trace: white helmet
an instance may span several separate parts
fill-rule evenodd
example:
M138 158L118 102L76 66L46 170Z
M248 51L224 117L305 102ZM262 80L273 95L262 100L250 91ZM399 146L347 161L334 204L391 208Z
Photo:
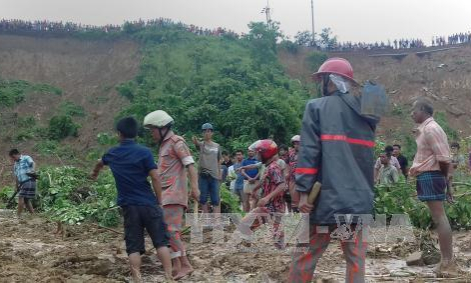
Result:
M300 135L296 135L291 138L291 142L300 142Z
M157 110L146 115L144 119L144 126L153 126L158 128L162 128L168 126L172 124L174 120L173 119L169 114L162 110Z

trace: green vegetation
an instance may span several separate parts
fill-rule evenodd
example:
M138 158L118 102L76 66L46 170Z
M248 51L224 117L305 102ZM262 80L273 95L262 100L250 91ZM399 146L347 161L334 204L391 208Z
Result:
M410 217L412 224L416 227L423 229L427 229L432 223L430 214L427 206L416 198L416 190L414 184L410 183L398 183L391 186L380 185L375 188L375 214L386 214L389 220L393 214L406 214ZM446 204L445 206L447 215L453 228L456 229L471 229L471 195L466 193L470 185L461 183L454 183L456 204Z
M284 40L279 44L279 48L282 49L283 49L292 54L297 54L299 50L299 45L291 41L287 40Z
M141 121L146 114L159 108L167 111L175 118L177 133L186 134L187 138L199 133L200 126L206 122L214 123L216 131L215 139L225 147L231 150L261 138L271 138L280 143L286 143L290 137L298 132L304 106L309 97L308 91L285 75L276 55L276 40L281 36L276 25L268 26L262 23L250 23L250 32L242 40L227 36L219 37L210 37L196 36L177 27L130 29L125 31L145 44L144 55L140 72L134 80L120 85L117 89L121 95L129 99L131 105L122 111L119 116L134 115ZM150 137L145 140L150 144Z
M220 190L221 200L221 212L224 213L241 213L241 211L238 197L229 190L225 184L221 184Z
M450 142L451 141L457 141L459 137L458 134L459 133L448 124L448 121L444 112L436 112L435 114L434 112L434 117L435 121L439 124L447 135Z
M85 117L85 111L83 107L72 102L68 101L65 101L67 102L63 102L59 107L59 109L64 115L69 116Z
M23 101L28 93L32 92L49 93L59 95L63 93L59 88L45 84L35 84L22 80L15 80L11 81L7 80L0 80L0 107L11 107Z
M69 136L74 136L75 138L78 134L79 125L73 122L71 116L60 115L58 116L54 116L50 119L49 123L49 127L48 129L50 138L56 140L61 140Z
M115 203L116 199L116 191L113 178L109 171L101 175L97 182L91 182L87 177L87 172L74 167L64 166L66 167L47 167L41 169L41 177L38 182L39 210L45 213L46 216L52 220L69 224L79 224L86 220L95 221L105 226L115 226L119 223L120 219L118 208Z
M80 224L86 221L95 221L104 226L117 226L120 222L119 209L116 204L116 200L117 194L113 177L110 171L106 170L102 173L96 182L94 182L88 179L88 171L70 166L65 166L61 167L42 167L40 170L41 177L38 181L38 187L37 210L42 213L50 220L65 223L71 225ZM223 185L221 189L221 203L223 212L240 212L237 196L234 195ZM0 192L0 202L5 204L12 195L14 191L12 187L4 187Z

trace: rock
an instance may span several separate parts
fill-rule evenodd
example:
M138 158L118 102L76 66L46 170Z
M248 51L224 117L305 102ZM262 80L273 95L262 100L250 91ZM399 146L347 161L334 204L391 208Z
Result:
M435 249L430 249L432 250L427 250L422 253L422 259L425 265L431 265L439 263L441 259L441 256L439 251Z
M422 258L422 252L420 251L416 252L415 252L408 256L406 260L406 264L409 266L423 266L424 264L424 262Z

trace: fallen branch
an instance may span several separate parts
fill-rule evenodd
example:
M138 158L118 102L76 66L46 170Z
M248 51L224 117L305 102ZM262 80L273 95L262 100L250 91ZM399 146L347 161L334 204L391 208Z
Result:
M414 277L416 276L415 273L404 271L402 271L406 274L393 274L389 273L381 274L365 274L365 277L377 278L381 278L392 277L390 278L397 277ZM342 275L343 277L344 273L342 272L335 272L323 270L317 270L321 273L325 273L337 275Z
M406 277L410 277L419 278L429 281L427 280L436 281L446 281L467 279L469 278L465 277L445 278L435 278L423 277L417 276L414 272L400 271L406 273L401 275L397 274L395 275L390 273L384 274L375 275L373 274L365 274L365 277L376 278L386 278L391 277L389 278ZM346 275L342 272L337 272L322 270L315 270L320 273L324 273L343 276Z
M51 266L53 267L57 267L64 264L69 263L76 263L89 261L93 261L99 259L95 256L78 256L74 255L76 256L71 256L57 261Z
M124 234L123 232L119 231L106 227L93 223L92 224L92 225L98 228L113 232L117 234L122 234L120 235Z

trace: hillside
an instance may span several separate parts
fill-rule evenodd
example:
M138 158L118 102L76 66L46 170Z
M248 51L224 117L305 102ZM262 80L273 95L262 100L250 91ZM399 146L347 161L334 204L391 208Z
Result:
M433 100L439 118L444 124L448 123L451 128L457 130L459 140L471 135L470 114L467 110L471 108L471 102L469 98L471 65L471 46L468 45L455 49L433 53L420 57L413 52L401 60L390 57L369 57L373 53L363 52L331 53L328 57L343 57L349 60L353 65L356 78L361 82L368 79L373 80L385 86L390 100L390 113L382 119L379 129L378 134L388 141L392 142L396 141L403 142L405 136L409 136L414 125L410 117L410 110L413 100L419 96L426 96ZM310 80L309 76L313 71L306 62L306 58L314 51L307 49L301 49L294 55L286 51L280 52L280 59L290 77L300 78L305 82Z
M34 155L39 161L45 160L55 163L61 162L54 156L40 155L38 149L45 141L39 139L35 136L24 138L18 136L21 132L30 130L34 127L47 126L48 120L61 111L61 105L70 105L83 110L83 113L74 119L80 126L77 138L70 138L63 143L70 145L63 150L70 151L62 157L67 160L67 155L72 155L84 158L83 154L90 147L96 144L96 135L101 132L107 131L112 127L116 112L128 103L125 99L117 95L116 85L134 77L139 69L140 55L138 45L131 41L108 41L102 40L87 41L70 38L52 38L30 37L10 35L0 35L0 79L14 81L21 80L33 84L46 84L60 90L60 95L31 92L26 94L24 101L12 107L2 107L1 116L0 150L3 154L0 160L5 159L9 148L16 147ZM28 118L31 123L24 125L20 122Z
M40 162L68 164L95 158L108 144L97 142L97 135L104 133L112 134L111 128L116 117L131 113L139 119L158 105L170 110L177 118L177 129L188 136L198 133L198 125L208 120L216 124L218 141L230 149L238 148L259 137L273 137L279 142L284 143L298 130L304 102L316 93L316 87L310 80L310 74L321 62L309 63L307 59L313 50L298 48L296 55L278 47L278 61L268 53L260 52L264 44L270 48L269 42L258 37L239 39L228 37L199 36L177 29L151 29L133 30L115 39L89 40L71 37L49 38L34 36L0 35L0 79L14 81L22 80L30 84L42 84L61 91L60 95L29 91L22 102L12 107L2 107L0 130L0 151L7 152L10 147L18 147L35 156ZM468 109L471 103L466 98L469 82L471 47L465 46L457 49L434 53L428 56L418 57L413 53L400 60L389 57L368 57L372 53L361 52L333 53L327 55L344 57L352 61L358 80L372 79L386 86L391 102L391 111L382 121L378 130L380 138L388 142L399 142L413 146L410 132L414 125L409 117L409 110L414 97L425 95L434 100L440 121L450 126L448 130L457 129L461 140L471 133ZM80 125L77 135L51 144L43 134L30 134L31 130L40 133L47 127L52 116L63 114L70 108L82 113L73 117L73 121ZM253 32L267 37L272 36L255 25ZM143 141L150 142L148 137L143 136ZM314 59L322 59L324 55L320 55Z

